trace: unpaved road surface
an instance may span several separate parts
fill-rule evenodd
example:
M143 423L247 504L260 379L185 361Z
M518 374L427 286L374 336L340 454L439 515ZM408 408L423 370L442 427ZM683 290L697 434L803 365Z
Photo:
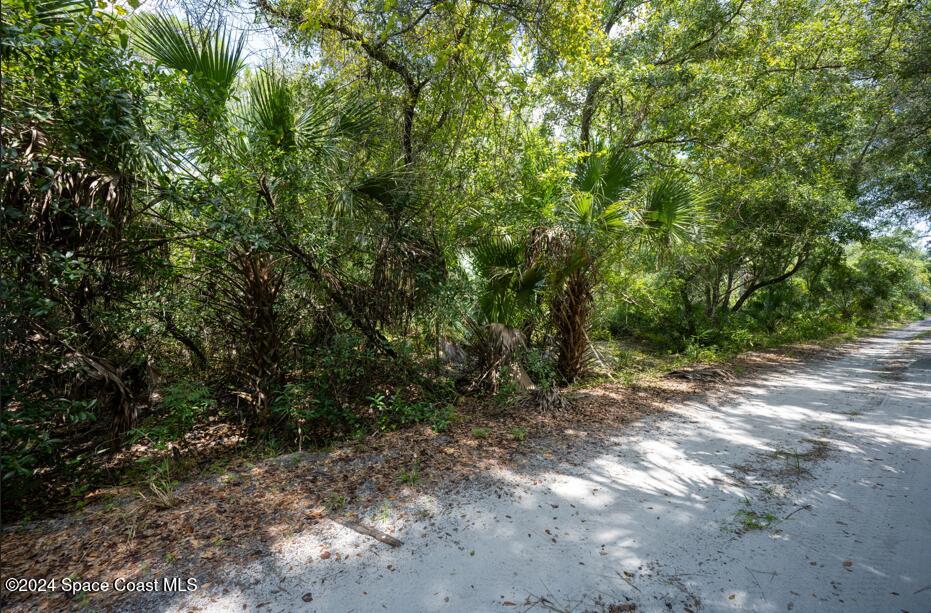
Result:
M148 603L156 610L261 611L621 611L903 611L928 613L931 607L931 320L851 345L841 357L788 367L737 385L726 397L692 403L625 429L610 445L587 443L582 432L565 434L580 439L569 456L529 458L509 472L500 472L463 486L457 494L437 499L425 496L405 507L374 509L363 521L401 538L405 544L395 549L328 521L318 530L274 545L277 554L190 594Z

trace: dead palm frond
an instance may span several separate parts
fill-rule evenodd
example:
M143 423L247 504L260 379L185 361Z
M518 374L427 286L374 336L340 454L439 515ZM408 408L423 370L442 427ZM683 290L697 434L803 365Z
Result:
M506 380L519 389L533 389L533 383L519 362L519 356L526 347L526 339L521 331L501 323L481 323L467 316L466 323L469 335L466 345L466 353L469 357L471 374L470 381L472 389L484 389L493 393L497 391Z

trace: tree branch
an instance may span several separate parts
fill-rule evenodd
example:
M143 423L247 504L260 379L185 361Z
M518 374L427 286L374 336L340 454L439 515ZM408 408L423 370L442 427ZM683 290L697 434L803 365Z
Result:
M587 151L590 146L590 140L591 126L597 106L596 99L601 88L607 81L606 77L602 76L594 79L588 85L582 107L580 121L580 148ZM627 0L620 0L611 7L603 25L603 30L606 35L610 33L624 9Z
M751 295L760 289L782 282L786 280L798 272L808 258L807 253L799 256L795 263L789 270L778 276L751 284L740 296L731 309L732 312L737 312Z
M669 58L657 60L654 65L666 65L686 61L693 52L717 39L720 35L732 22L741 12L743 8L746 4L748 0L742 0L737 7L723 23L705 38L698 41L691 45L683 52L675 56Z
M409 66L386 50L385 44L390 36L396 36L416 26L429 12L432 5L399 32L394 33L380 43L373 43L362 34L340 20L328 18L319 21L319 28L338 33L347 39L357 43L366 55L400 77L406 90L406 97L402 114L402 128L401 143L405 163L409 164L413 163L413 127L417 106L422 89L430 79L418 80ZM295 27L303 24L307 21L302 14L286 12L266 0L256 0L256 6L265 11L292 23Z
M382 45L375 45L368 41L361 33L357 32L342 22L327 19L320 21L320 27L324 29L334 31L357 43L368 56L399 76L403 82L407 93L402 114L403 118L402 137L402 149L405 163L409 165L413 163L413 127L416 113L416 109L422 89L430 79L418 81L408 66L388 53Z

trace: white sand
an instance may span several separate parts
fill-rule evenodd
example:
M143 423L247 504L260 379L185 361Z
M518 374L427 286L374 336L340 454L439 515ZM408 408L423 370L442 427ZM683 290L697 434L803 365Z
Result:
M277 555L231 573L226 583L152 603L157 610L260 611L443 611L608 610L606 605L633 602L639 611L931 611L931 336L910 340L931 328L931 320L856 344L841 358L780 370L736 389L733 397L711 405L691 404L625 429L609 446L580 443L566 463L533 458L519 473L495 474L440 500L425 497L412 507L374 509L365 520L406 541L397 550L329 522L319 529L276 544ZM747 520L768 524L767 528L745 531ZM323 545L342 558L319 559ZM820 442L830 445L824 457L816 457Z

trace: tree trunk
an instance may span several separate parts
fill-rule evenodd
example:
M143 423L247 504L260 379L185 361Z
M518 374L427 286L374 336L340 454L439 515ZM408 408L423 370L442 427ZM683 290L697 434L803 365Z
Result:
M556 341L558 349L556 372L565 384L570 384L576 381L586 368L590 358L587 330L592 306L593 271L588 268L570 274L561 292L557 294L552 303L551 310L556 331Z
M807 259L807 255L801 255L789 270L782 274L772 278L752 283L741 295L735 303L731 310L736 313L751 296L758 290L784 281L797 273Z
M355 305L339 279L319 264L314 256L292 240L283 223L277 216L277 209L273 196L265 178L259 179L259 190L269 209L272 219L285 250L293 255L303 267L313 281L319 285L330 299L349 320L353 327L364 335L377 351L396 361L401 370L431 395L438 396L439 391L434 383L422 375L405 359L398 355L382 332Z

